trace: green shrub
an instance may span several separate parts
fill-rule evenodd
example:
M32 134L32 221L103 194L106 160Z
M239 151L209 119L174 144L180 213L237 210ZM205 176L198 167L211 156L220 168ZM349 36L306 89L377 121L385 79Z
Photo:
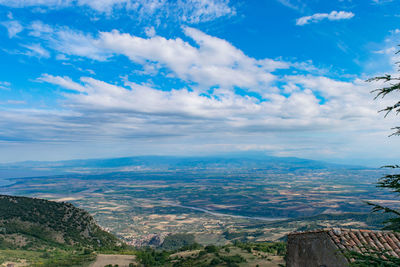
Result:
M208 245L204 248L207 253L213 253L218 252L218 248L214 245Z
M223 262L218 258L213 258L210 263L211 266L214 266L219 264Z
M193 234L173 234L166 236L163 243L162 242L161 248L165 250L174 250L179 249L183 247L189 247L194 244L195 244L195 239Z

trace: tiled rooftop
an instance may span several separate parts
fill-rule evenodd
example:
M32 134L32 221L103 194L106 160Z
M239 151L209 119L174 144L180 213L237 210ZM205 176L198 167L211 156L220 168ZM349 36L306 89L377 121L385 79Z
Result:
M327 233L331 239L339 249L346 250L352 250L361 253L365 252L369 248L380 251L386 251L391 255L395 257L400 258L400 233L388 231L383 231L365 230L355 229L333 228L327 228L318 230L303 232L296 232L290 235L294 235L312 233Z

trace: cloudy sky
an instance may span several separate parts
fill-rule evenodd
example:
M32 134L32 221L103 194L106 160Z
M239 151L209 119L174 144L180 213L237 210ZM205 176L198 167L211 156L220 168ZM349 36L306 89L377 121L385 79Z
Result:
M229 0L22 0L0 0L0 162L110 157L137 155L205 155L257 151L276 156L293 156L339 162L373 165L397 163L400 137L388 137L391 128L400 124L394 113L386 118L378 111L396 98L374 101L370 91L380 85L364 82L367 78L384 73L396 73L396 45L400 44L400 6L398 0L261 0L257 1Z

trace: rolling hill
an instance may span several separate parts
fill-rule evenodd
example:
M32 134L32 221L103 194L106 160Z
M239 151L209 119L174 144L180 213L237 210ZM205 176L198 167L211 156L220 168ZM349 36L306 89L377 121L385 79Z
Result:
M92 251L114 251L126 248L116 237L100 228L89 213L84 210L80 209L69 203L61 202L57 202L34 198L0 195L0 264L6 261L25 262L33 266L69 266L80 265L93 260L96 256Z

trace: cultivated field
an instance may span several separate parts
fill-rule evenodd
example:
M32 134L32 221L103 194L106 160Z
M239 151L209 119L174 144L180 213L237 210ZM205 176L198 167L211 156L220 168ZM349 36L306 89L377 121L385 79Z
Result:
M12 180L16 183L1 188L3 193L38 197L61 201L68 201L89 211L102 227L117 235L129 243L137 246L146 245L157 239L161 239L169 233L190 233L195 235L197 242L204 244L224 244L233 240L265 241L282 239L289 231L339 225L357 228L377 227L379 223L374 216L367 215L369 207L364 204L363 200L378 199L382 203L395 205L391 196L375 187L376 179L382 175L382 171L366 169L353 170L349 169L284 169L283 168L225 171L208 170L168 171L159 172L153 171L119 172L94 175L74 175L42 177Z

